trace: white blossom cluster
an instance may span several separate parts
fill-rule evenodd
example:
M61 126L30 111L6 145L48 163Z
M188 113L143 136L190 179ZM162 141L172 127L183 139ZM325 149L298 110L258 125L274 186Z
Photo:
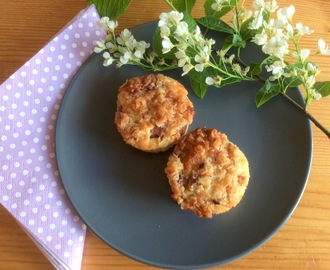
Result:
M308 93L312 98L317 99L321 98L320 94L316 92L313 86L315 83L315 78L319 72L317 66L312 64L308 59L311 53L310 49L300 49L299 42L302 35L313 33L313 30L299 22L293 25L292 18L295 12L294 6L292 5L278 9L278 6L275 0L268 2L264 2L264 0L255 0L253 6L255 10L253 14L253 19L249 26L250 30L259 30L257 34L252 38L252 42L262 46L262 51L269 56L265 61L267 64L265 69L273 75L269 77L269 81L273 81L294 76L298 77L301 81ZM330 51L328 47L322 39L319 39L317 53L330 55ZM265 19L265 13L271 14L276 12L275 18ZM293 61L287 61L288 57L292 57L294 61L300 65L291 64Z
M172 11L168 13L161 13L158 25L160 29L160 33L162 40L162 50L163 54L169 53L175 47L174 54L178 61L178 66L183 69L182 75L187 74L193 67L196 71L201 72L210 64L210 57L212 49L211 47L216 42L212 39L206 39L201 33L200 29L197 25L192 32L189 31L189 27L187 22L183 20L184 14L177 11Z
M99 53L103 52L103 56L104 60L103 65L108 66L112 64L115 60L117 62L117 66L119 66L130 63L140 63L140 61L145 59L145 55L146 49L150 47L150 44L143 41L137 41L132 34L128 29L123 30L117 37L115 34L115 30L118 26L117 21L112 21L107 17L102 17L98 23L99 26L105 30L107 34L104 40L100 40L95 42L97 46L94 48L94 52Z

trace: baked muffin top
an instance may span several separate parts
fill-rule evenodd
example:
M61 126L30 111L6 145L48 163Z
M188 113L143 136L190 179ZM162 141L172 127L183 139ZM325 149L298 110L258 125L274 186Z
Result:
M216 129L198 128L183 137L176 145L173 152L170 156L165 170L173 193L172 198L185 210L192 210L197 216L211 218L213 214L219 214L227 211L238 204L244 195L250 177L248 161L244 154L236 145L229 141L226 135L217 131Z
M149 74L145 76L135 77L128 80L119 88L117 99L117 111L115 117L115 122L117 127L125 142L138 149L149 152L156 152L165 151L176 143L186 132L188 127L192 122L195 113L193 105L187 96L188 92L182 84L175 80L167 76L160 74Z

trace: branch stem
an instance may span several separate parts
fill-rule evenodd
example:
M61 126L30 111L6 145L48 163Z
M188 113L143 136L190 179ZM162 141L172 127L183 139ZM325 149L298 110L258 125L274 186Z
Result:
M330 131L325 127L312 115L303 107L300 105L290 97L284 93L283 92L279 92L280 96L284 98L285 100L291 104L297 109L303 113L304 113L307 118L318 128L330 139ZM265 83L265 79L259 75L255 75L254 77L256 81L257 81L264 84ZM241 60L242 59L236 57L234 60L245 68L248 66Z

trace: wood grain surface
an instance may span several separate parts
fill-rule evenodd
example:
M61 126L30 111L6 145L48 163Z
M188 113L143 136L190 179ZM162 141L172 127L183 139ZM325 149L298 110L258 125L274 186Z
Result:
M243 258L221 267L213 269L330 269L330 140L318 129L313 126L313 133L314 143L312 168L306 189L298 206L289 220L272 238L259 248ZM82 9L88 6L84 0L23 0L7 1L1 0L0 17L0 84L4 81L40 49L71 19ZM34 269L38 270L53 269L53 267L5 209L0 205L0 269ZM299 21L315 30L314 34L303 38L301 42L304 48L316 48L317 41L321 37L330 45L330 0L278 0L280 6L294 5L296 9L295 21ZM105 244L88 230L82 265L82 270L131 269L150 270L156 268L142 264L122 255ZM120 29L129 28L142 23L158 19L160 12L169 10L168 6L162 0L133 0L132 4L124 15L119 19ZM310 108L310 112L324 125L330 130L330 97L314 102ZM319 80L330 80L330 57L316 57L317 61L321 70ZM198 17L203 14L203 1L198 1L193 16ZM247 4L252 2L248 0Z

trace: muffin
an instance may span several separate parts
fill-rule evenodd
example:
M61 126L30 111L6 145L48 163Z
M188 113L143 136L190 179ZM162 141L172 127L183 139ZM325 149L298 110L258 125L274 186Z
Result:
M195 113L193 105L188 96L188 92L182 84L175 80L167 76L160 74L149 74L145 76L135 77L127 80L119 89L117 99L117 110L115 116L115 123L119 132L126 143L138 149L148 152L161 152L166 150L178 142L181 137L186 134L188 127L192 122Z
M211 218L213 214L218 214L226 212L237 205L241 200L245 192L250 177L248 161L244 154L236 145L229 141L226 135L217 131L216 129L198 128L183 137L176 145L173 152L169 157L165 170L172 192L172 197L181 207L181 209L193 211L197 216L202 217Z

